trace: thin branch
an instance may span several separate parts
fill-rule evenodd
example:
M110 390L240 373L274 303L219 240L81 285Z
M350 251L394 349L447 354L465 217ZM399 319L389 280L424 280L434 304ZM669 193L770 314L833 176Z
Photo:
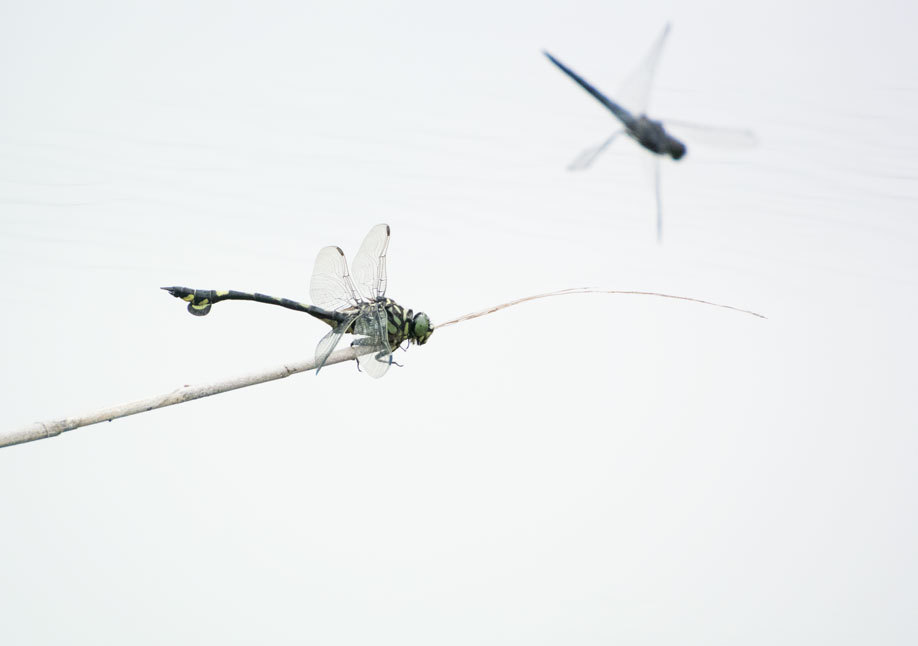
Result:
M285 378L294 374L315 369L315 360L310 360L286 364L277 368L200 386L186 386L166 394L108 408L81 416L34 423L0 435L0 447L8 446L52 437L77 428L136 414L274 380ZM332 353L325 362L325 366L355 359L360 356L375 351L371 346L345 348Z
M581 287L576 288L570 288L524 297L469 314L464 315L452 320L433 326L437 329L457 323L490 314L517 304L537 299L570 294L602 293L608 294L652 296L687 301L741 312L763 319L767 318L758 313L733 306L715 303L695 298L651 292L623 290L616 290Z
M284 365L278 368L200 386L186 386L166 394L108 408L82 416L35 423L0 435L0 447L8 446L53 437L77 428L136 414L274 380L285 378L294 374L315 369L315 360L308 360ZM742 312L761 318L766 318L760 314L732 306L713 303L699 299L651 292L596 289L590 288L570 288L553 292L524 297L483 310L462 316L435 326L439 328L486 315L517 304L536 299L568 294L597 293L653 296L688 301ZM358 346L338 350L330 355L324 365L329 365L353 360L362 355L375 351L372 346Z

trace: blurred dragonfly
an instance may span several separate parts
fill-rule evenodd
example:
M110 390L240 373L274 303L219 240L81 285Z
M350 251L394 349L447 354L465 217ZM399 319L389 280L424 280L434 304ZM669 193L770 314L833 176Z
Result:
M583 170L589 167L621 133L625 133L646 149L655 154L652 170L657 210L657 241L662 242L662 209L660 191L660 158L667 156L679 161L686 153L687 148L685 144L668 133L660 121L650 119L646 114L649 104L653 76L670 28L668 23L645 57L628 79L619 93L620 103L612 100L548 52L543 52L548 59L608 109L622 124L624 128L614 132L598 145L587 148L568 166L568 170ZM667 119L667 124L690 130L712 143L736 147L747 147L755 144L755 136L749 130L716 128Z
M392 363L392 351L404 342L424 345L434 330L429 319L423 312L416 313L385 297L387 281L386 270L386 253L390 236L390 227L383 223L370 229L353 261L353 279L343 252L338 246L325 247L318 253L310 283L310 296L314 305L262 294L225 290L201 290L177 286L161 288L188 303L188 311L199 317L209 313L213 304L225 300L245 300L276 305L308 314L333 328L319 341L315 351L316 373L320 370L344 334L352 334L356 337L352 345L370 348L371 356L360 361L358 367L374 378L382 377Z

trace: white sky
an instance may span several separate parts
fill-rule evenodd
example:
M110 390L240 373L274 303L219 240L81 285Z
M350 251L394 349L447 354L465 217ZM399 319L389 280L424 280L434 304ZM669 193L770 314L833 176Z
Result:
M167 285L254 290L305 300L314 256L321 246L339 243L350 257L372 224L390 223L389 296L440 321L528 293L585 285L686 294L765 312L769 320L684 303L615 296L574 296L536 302L440 331L377 382L348 365L75 431L54 439L1 450L0 643L647 644L911 644L918 638L915 381L918 266L918 93L914 3L498 3L407 4L265 3L69 3L12 1L0 4L0 386L5 430L311 356L324 327L306 316L248 303L224 303L199 320L157 287ZM588 173L567 173L565 164L614 130L613 118L543 58L546 48L611 95L668 20L674 27L657 72L652 115L754 129L762 144L749 152L690 146L685 161L664 165L665 243L655 245L652 195L639 148L620 140Z

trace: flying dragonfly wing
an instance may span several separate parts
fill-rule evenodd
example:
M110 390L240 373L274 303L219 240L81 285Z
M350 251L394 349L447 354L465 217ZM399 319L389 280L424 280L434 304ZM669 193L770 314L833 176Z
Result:
M736 149L744 149L756 146L758 141L753 132L747 129L731 128L724 128L677 120L663 120L667 129L672 128L676 133L686 132L686 137L692 143L696 142L716 147Z
M588 148L583 151L568 165L567 169L573 171L580 170L584 170L590 167L593 163L607 148L622 131L616 131L599 145Z
M654 156L652 161L653 167L652 171L653 175L654 188L657 214L656 224L657 232L657 243L662 245L662 231L663 227L662 214L662 205L660 185L661 179L661 166L659 156Z
M310 296L313 304L323 309L338 310L357 305L359 297L351 279L343 251L334 245L321 249L316 259L310 283Z
M344 334L357 317L355 314L339 324L330 331L321 339L316 347L315 353L316 375L321 370L328 357L335 348Z
M369 302L385 296L387 282L386 269L386 253L390 236L390 227L386 224L380 224L373 227L367 235L353 261L353 275L359 295Z
M359 368L374 378L380 378L386 373L392 362L392 352L388 342L388 318L384 303L378 302L364 305L360 315L354 323L354 333L356 338L352 345L361 346L370 346L374 351L359 358Z
M656 68L670 29L668 22L662 32L640 63L629 76L621 87L616 97L626 109L631 111L635 116L646 114L649 106L653 80Z

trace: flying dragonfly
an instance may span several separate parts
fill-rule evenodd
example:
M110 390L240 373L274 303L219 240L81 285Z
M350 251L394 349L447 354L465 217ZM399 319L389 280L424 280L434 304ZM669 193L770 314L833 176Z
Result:
M657 241L662 242L662 209L660 191L660 159L667 156L677 161L683 158L687 151L686 145L666 131L661 121L651 119L647 115L653 76L670 28L668 23L638 67L631 75L620 93L621 103L612 100L548 52L543 52L549 60L602 104L621 122L623 128L614 132L598 145L587 148L568 166L568 170L586 170L623 131L643 147L654 154L653 165L653 177L657 211ZM693 130L710 140L723 145L742 147L753 145L756 139L749 130L715 128L682 122L668 120L669 124Z
M427 314L420 312L416 313L385 297L387 281L386 270L386 253L391 231L387 224L378 224L368 233L352 263L353 275L349 272L343 251L335 245L321 249L316 259L310 283L310 295L313 305L263 294L235 291L201 290L175 286L161 288L188 303L188 311L199 317L209 313L213 304L225 300L244 300L276 305L311 315L332 328L319 342L315 351L316 370L317 374L344 334L352 334L356 337L351 346L360 346L370 353L357 363L360 369L375 378L382 377L393 362L392 351L403 343L424 345L434 331Z

